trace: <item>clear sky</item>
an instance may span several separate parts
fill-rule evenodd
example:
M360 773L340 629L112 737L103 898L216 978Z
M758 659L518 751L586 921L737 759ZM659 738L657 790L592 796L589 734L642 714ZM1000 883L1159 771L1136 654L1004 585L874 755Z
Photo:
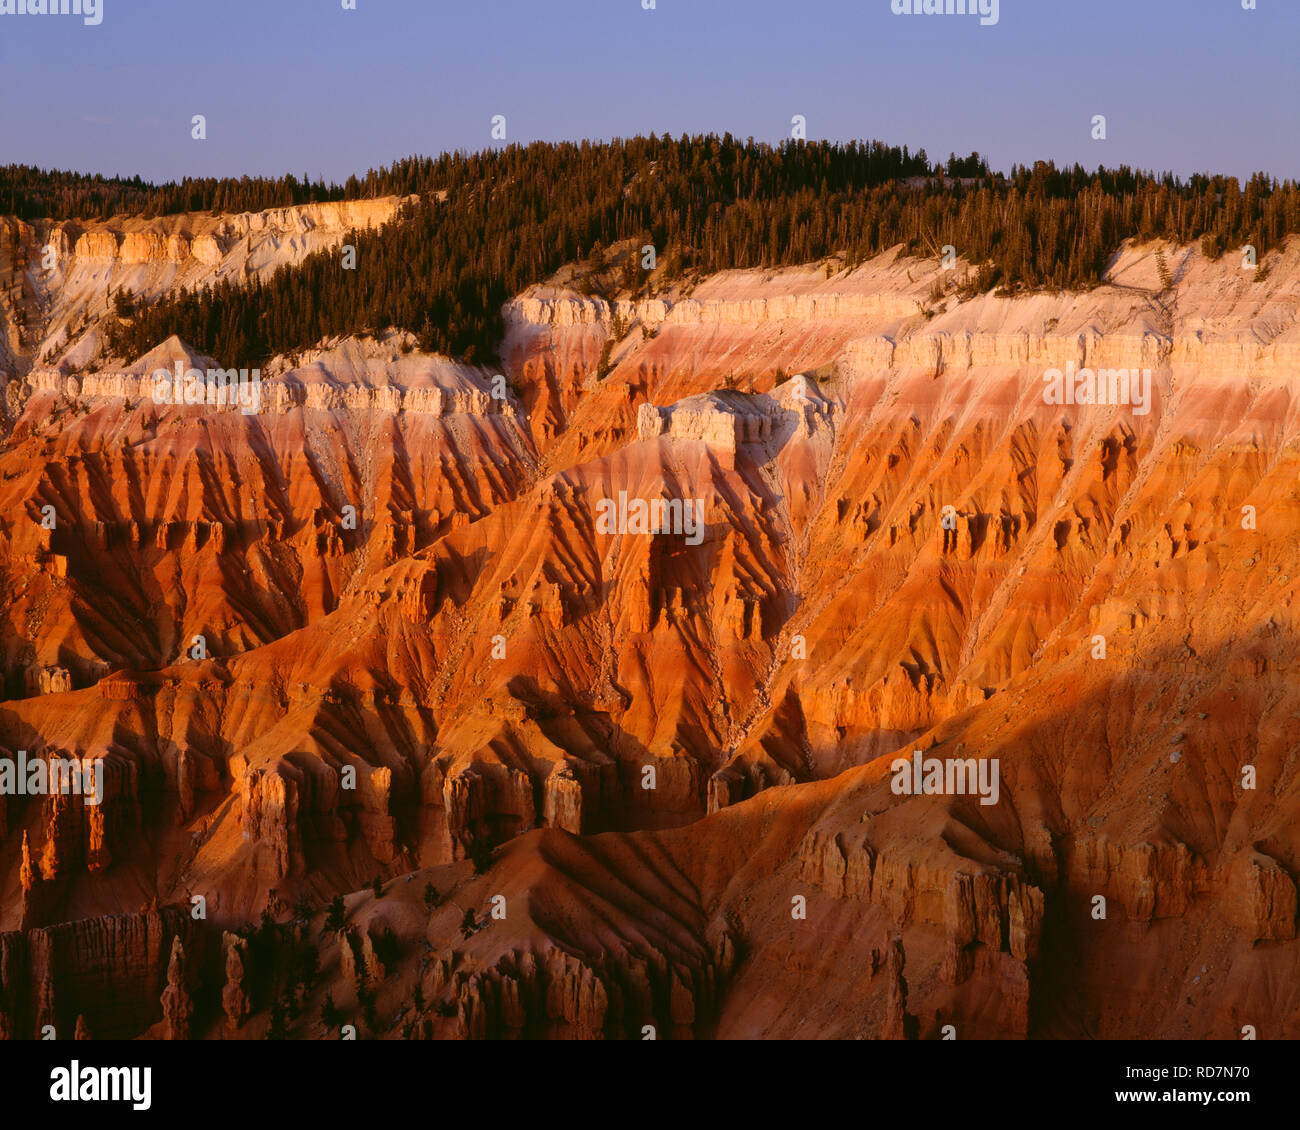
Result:
M640 133L718 132L776 142L789 135L793 115L805 115L808 138L870 138L926 149L932 159L979 149L996 169L1037 159L1245 175L1258 170L1300 180L1300 0L1260 0L1252 12L1238 0L1000 0L995 26L969 16L894 15L889 0L660 0L649 11L637 0L361 0L348 12L339 0L103 0L102 24L89 27L77 16L0 15L0 160L164 180L188 175L307 174L335 180L408 154L491 147L491 117L504 113L509 141L599 138ZM207 116L208 140L190 139L193 114ZM1107 116L1107 140L1091 139L1095 114Z

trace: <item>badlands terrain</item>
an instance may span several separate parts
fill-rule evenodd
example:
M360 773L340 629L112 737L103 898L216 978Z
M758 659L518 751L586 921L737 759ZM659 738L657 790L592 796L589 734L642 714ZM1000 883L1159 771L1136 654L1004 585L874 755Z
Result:
M1296 875L1300 875L1300 240L1244 271L1234 253L1210 262L1197 247L1125 244L1095 291L961 297L956 271L891 250L848 272L837 263L713 275L632 301L537 285L507 304L500 366L476 368L423 352L396 330L332 340L264 367L259 411L155 404L149 377L157 368L248 365L239 358L205 359L175 336L142 357L107 357L100 324L123 287L146 299L215 279L259 277L392 217L395 198L244 214L58 224L0 221L0 365L9 376L0 413L0 578L3 662L0 753L104 759L105 798L0 796L0 1034L181 1038L444 1038L941 1038L1179 1038L1300 1037ZM1151 407L1044 403L1043 372L1068 364L1152 370ZM997 804L969 795L896 795L890 763L919 749L929 758L997 760ZM598 500L703 499L704 539L609 532L595 521Z

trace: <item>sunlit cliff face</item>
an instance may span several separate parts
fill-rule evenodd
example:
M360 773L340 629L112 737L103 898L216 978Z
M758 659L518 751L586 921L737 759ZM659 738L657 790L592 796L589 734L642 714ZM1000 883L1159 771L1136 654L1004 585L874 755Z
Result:
M224 994L205 1034L264 1035L270 1008L246 992L256 958L233 933L266 910L319 936L332 895L345 894L348 930L327 929L300 1034L314 1033L324 996L377 982L380 1018L421 990L411 1035L901 1036L1021 1037L1234 1036L1246 1020L1294 1037L1295 1004L1273 988L1296 964L1296 593L1300 580L1300 247L1292 243L1263 278L1171 247L1178 283L1162 289L1151 248L1126 248L1096 292L933 299L936 265L887 254L848 275L819 269L720 274L692 291L617 305L538 287L510 304L499 370L420 355L401 334L335 342L265 368L255 411L155 400L145 378L157 369L240 368L246 358L200 358L174 338L146 357L57 365L94 344L94 321L64 342L50 336L8 405L0 472L0 567L7 595L1 748L104 759L102 804L49 796L0 797L9 889L0 920L14 954L44 925L67 933L56 954L91 954L105 931L131 960L133 1005L115 1020L97 1000L93 961L72 998L72 957L54 957L34 979L0 983L0 1017L24 1035L41 1017L46 982L61 1023L143 1030L185 1017L179 974L160 1021L157 991L176 949ZM104 298L81 255L53 299L65 325ZM1054 376L1136 372L1127 396L1053 396ZM608 373L594 376L616 323Z

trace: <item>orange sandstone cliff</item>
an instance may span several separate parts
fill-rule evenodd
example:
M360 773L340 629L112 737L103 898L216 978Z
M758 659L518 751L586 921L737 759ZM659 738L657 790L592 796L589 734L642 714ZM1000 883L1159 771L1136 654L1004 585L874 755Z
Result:
M205 231L71 232L67 281L51 283L44 332L11 333L0 472L0 575L4 612L0 758L69 756L103 765L103 802L68 796L0 796L0 1034L28 1039L46 1025L94 1036L319 1038L349 1025L372 1037L737 1038L1059 1038L1300 1036L1300 948L1296 941L1300 784L1300 242L1270 257L1261 276L1167 247L1174 285L1161 286L1152 247L1125 247L1095 292L934 299L935 265L888 253L854 271L734 272L636 303L538 287L508 304L501 373L420 354L403 334L337 341L266 367L256 409L155 403L153 371L217 365L172 338L145 358L106 362L85 313L97 272L198 270L236 252L260 269L259 232L288 224L312 250L370 216L241 218ZM1043 374L1067 367L1151 371L1146 403L1047 403ZM895 761L915 754L997 781L996 793L899 793ZM649 533L601 520L616 499L699 502L702 526Z

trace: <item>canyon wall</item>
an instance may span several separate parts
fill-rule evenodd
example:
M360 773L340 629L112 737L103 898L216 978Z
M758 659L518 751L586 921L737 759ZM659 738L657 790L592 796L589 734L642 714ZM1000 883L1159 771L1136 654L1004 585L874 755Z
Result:
M733 272L632 304L537 288L509 304L500 375L407 351L401 335L329 343L269 367L259 412L154 403L138 385L149 364L201 360L181 342L164 343L129 376L34 367L0 457L0 564L7 600L0 747L107 757L118 790L93 817L60 800L5 799L1 928L25 934L111 913L126 883L177 906L202 893L214 937L271 919L317 933L327 892L347 894L355 943L321 942L319 980L270 991L304 941L198 947L155 967L171 1034L263 1033L282 991L296 1033L320 1035L325 993L372 1036L771 1036L1023 1038L1298 1034L1296 946L1297 588L1300 584L1300 245L1293 242L1254 273L1167 247L1174 285L1160 283L1152 247L1126 247L1092 293L969 296L932 264L889 253L855 271ZM929 758L998 764L998 796L899 794L892 763L917 749ZM649 533L600 521L618 498L701 506L702 527ZM1135 370L1126 401L1059 402L1043 377L1072 368Z

